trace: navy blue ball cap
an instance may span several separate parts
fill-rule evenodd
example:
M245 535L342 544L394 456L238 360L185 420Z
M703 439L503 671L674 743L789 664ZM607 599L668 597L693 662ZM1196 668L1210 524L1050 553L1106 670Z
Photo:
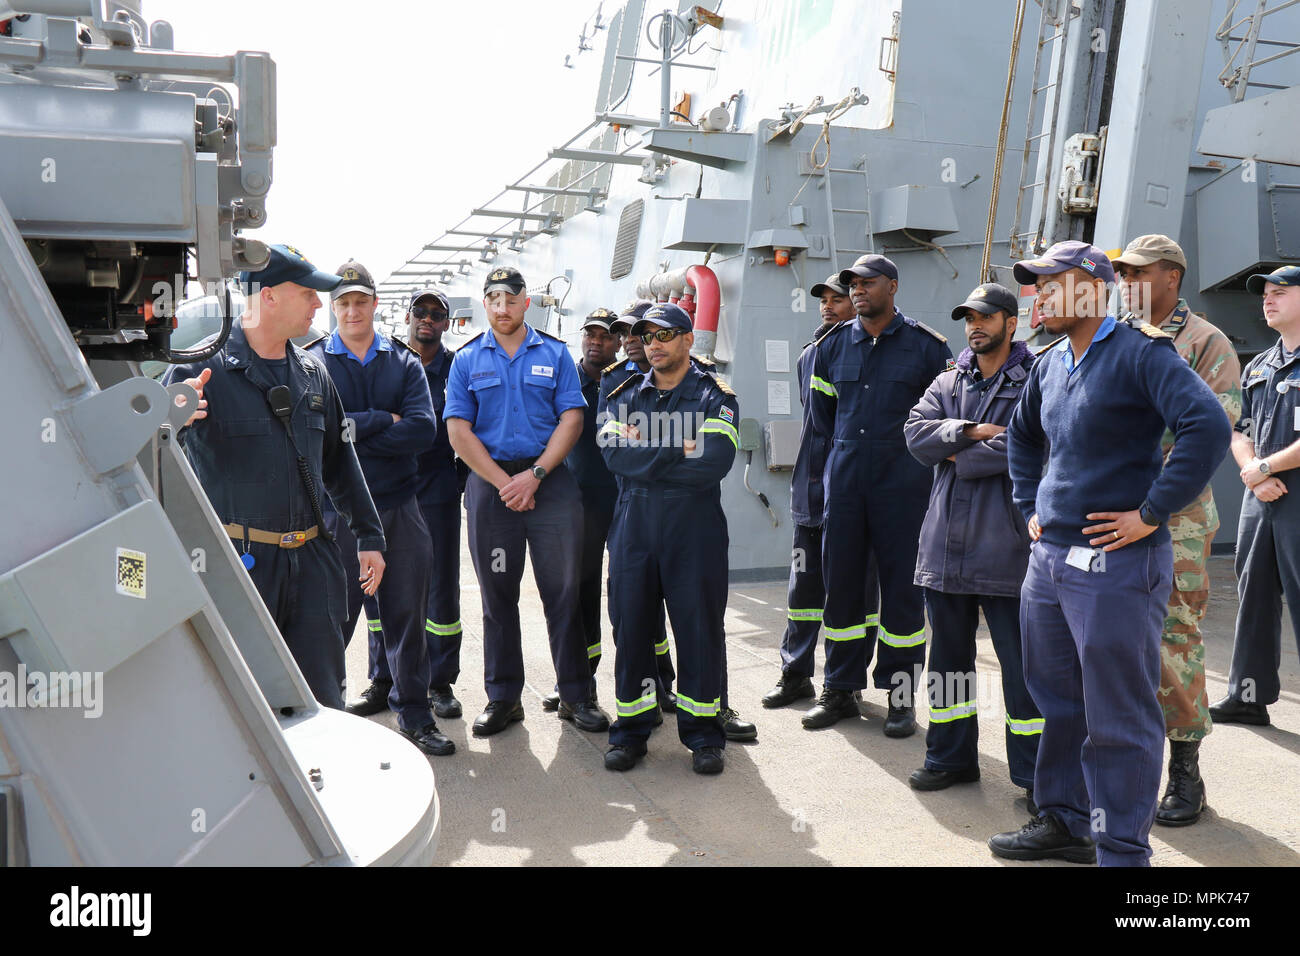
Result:
M1014 278L1023 285L1034 285L1038 275L1053 275L1077 267L1108 283L1116 281L1113 266L1104 252L1096 246L1077 240L1069 240L1055 243L1040 256L1018 262L1013 267Z
M965 302L952 309L952 319L964 321L966 310L972 310L988 316L1001 310L1013 316L1019 313L1019 302L1016 296L1008 289L1000 284L990 282L981 285L972 290Z
M1268 274L1253 274L1246 281L1246 288L1251 294L1263 295L1265 283L1283 286L1300 285L1300 266L1283 266Z
M635 301L626 307L617 318L610 323L610 330L616 332L629 331L636 322L640 320L647 310L657 303L647 299Z
M440 303L443 309L449 314L450 312L450 306L447 297L440 291L432 289L424 289L413 292L410 298L408 309L408 313L421 299L430 298Z
M671 303L661 303L648 308L634 327L633 331L644 325L649 324L662 328L674 328L689 332L693 330L693 323L688 313L679 306Z
M814 285L810 290L810 296L820 299L821 296L829 292L835 295L846 296L849 294L847 286L841 282L841 274L837 273L828 277L822 282Z
M318 270L295 246L278 244L270 246L269 263L262 269L255 272L241 271L237 279L246 290L253 282L262 287L272 287L285 282L291 282L320 292L331 292L343 282L343 277Z
M898 280L898 272L894 263L885 256L874 254L867 254L858 258L851 267L840 272L838 282L846 288L850 287L854 277L869 278L880 276L894 280Z
M505 291L511 294L518 294L525 289L526 283L521 273L513 267L500 267L491 271L485 279L484 292L485 297L497 291Z

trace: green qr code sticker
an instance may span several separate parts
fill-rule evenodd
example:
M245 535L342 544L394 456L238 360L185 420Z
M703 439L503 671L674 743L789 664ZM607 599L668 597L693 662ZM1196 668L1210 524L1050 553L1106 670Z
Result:
M127 549L120 548L116 549L116 592L122 595L145 599L146 595L146 557L145 553Z

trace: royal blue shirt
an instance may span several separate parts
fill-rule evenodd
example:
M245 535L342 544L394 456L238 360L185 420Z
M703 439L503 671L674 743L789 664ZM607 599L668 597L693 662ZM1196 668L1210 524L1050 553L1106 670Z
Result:
M527 325L525 337L513 357L508 356L491 331L481 333L456 351L447 385L447 398L443 419L466 419L493 459L502 462L541 456L564 411L586 407L573 358L562 341Z
M347 349L336 332L311 344L307 351L323 361L339 393L348 418L352 420L357 454L376 508L383 511L400 505L417 494L417 456L433 444L437 431L428 385L419 357L405 345L395 344L378 331L365 356L360 360ZM394 422L393 413L400 415L400 421Z
M1082 361L1073 366L1054 349L1039 355L1008 427L1008 461L1014 500L1026 520L1037 513L1043 539L1058 545L1092 547L1082 528L1098 523L1087 518L1088 513L1133 511L1145 506L1161 526L1135 544L1147 547L1170 540L1167 519L1195 499L1210 480L1227 451L1231 428L1215 395L1177 351L1170 336L1148 325L1140 330L1112 320L1103 324L1108 333L1094 337ZM1167 460L1162 463L1161 438L1166 428L1174 432L1175 444ZM1068 338L1059 348L1070 349Z

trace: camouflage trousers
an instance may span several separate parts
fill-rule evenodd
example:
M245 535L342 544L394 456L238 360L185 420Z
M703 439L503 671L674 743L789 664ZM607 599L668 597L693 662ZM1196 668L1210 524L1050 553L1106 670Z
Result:
M1202 740L1212 729L1205 686L1204 646L1199 625L1206 612L1209 596L1207 565L1215 528L1211 527L1206 533L1173 540L1173 584L1161 642L1161 679L1158 695L1164 713L1167 737L1172 741L1190 742ZM1177 523L1176 517L1170 523L1172 529Z

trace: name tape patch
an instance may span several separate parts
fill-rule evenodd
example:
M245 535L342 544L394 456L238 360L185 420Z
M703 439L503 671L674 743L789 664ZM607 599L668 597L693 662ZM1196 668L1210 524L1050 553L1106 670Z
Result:
M553 377L554 371L553 366L533 365L531 369L531 374L540 376Z

